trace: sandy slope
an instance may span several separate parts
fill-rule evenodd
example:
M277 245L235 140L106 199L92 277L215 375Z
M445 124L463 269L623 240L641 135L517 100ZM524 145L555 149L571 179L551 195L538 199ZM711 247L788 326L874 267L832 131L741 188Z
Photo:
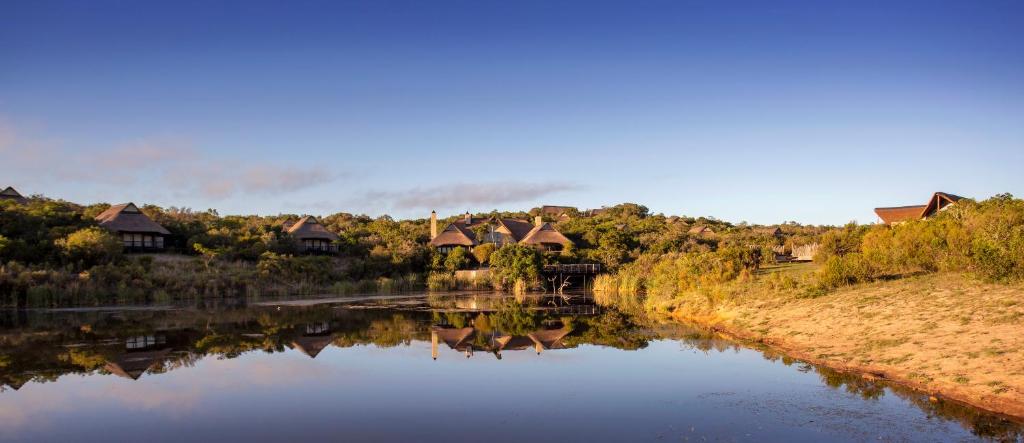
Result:
M737 335L762 341L800 358L841 369L861 371L999 412L1024 418L1024 285L1009 286L984 284L960 275L933 275L888 282L876 283L838 291L818 298L798 298L776 294L741 297L718 309L716 327Z

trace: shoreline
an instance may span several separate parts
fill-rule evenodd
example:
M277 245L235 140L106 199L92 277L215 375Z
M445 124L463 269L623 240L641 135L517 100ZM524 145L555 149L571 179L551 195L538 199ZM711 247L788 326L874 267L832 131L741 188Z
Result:
M1020 288L982 284L948 276L928 276L905 281L877 283L840 291L818 298L765 301L757 299L719 307L712 312L693 314L679 310L665 314L672 320L709 329L728 338L763 345L794 358L842 372L857 374L866 379L882 380L927 393L938 401L951 400L1024 422L1024 349L1015 345L1024 340L1024 331L1016 324L1000 324L988 317L973 327L943 309L944 295L954 294L959 297L981 296L994 293L1019 297L1024 293ZM906 294L908 288L920 289L915 296L931 301L924 310L921 304L911 304L914 310L875 294L868 301L893 311L897 321L871 331L867 327L850 328L848 324L879 317L874 312L869 315L852 308L864 301L858 296L875 293ZM962 326L949 335L931 334L911 331L912 338L901 340L898 330L906 331L921 322L935 324L935 317L942 317ZM984 374L998 379L977 383L947 376L947 367L964 364L964 354L978 369L961 369L961 373L976 377ZM894 344L892 350L906 345L911 351L927 356L913 357L908 354L888 360L881 358L896 354L870 344L888 341ZM1011 341L1006 352L977 353L971 350L979 347L979 336L993 343ZM929 355L929 348L948 349L947 354ZM1020 309L1024 304L1022 300L1005 308ZM924 283L929 289L917 288Z

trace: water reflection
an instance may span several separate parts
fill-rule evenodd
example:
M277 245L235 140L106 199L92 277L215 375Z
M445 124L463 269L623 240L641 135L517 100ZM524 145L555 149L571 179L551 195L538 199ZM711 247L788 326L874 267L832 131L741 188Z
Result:
M101 377L115 376L132 381L190 369L205 359L233 359L245 355L267 355L296 352L315 360L327 350L369 346L382 350L429 342L431 365L483 356L494 362L513 354L541 360L550 352L571 356L574 352L604 359L601 367L589 368L601 376L616 377L613 358L629 358L629 354L593 354L598 349L637 351L668 340L678 343L678 349L713 358L724 353L751 352L745 346L704 331L675 324L657 324L639 314L596 305L585 299L514 299L506 297L468 296L395 298L319 304L269 303L251 305L235 303L160 309L72 311L2 311L0 319L0 400L4 400L5 391L17 391L30 383L62 383L62 376L73 374ZM949 401L932 401L926 394L803 363L761 348L763 359L816 375L824 386L856 395L867 402L876 402L892 393L908 407L920 409L930 419L956 423L976 436L1016 442L1024 438L1021 423ZM688 374L652 375L669 383ZM424 344L422 358L428 359Z

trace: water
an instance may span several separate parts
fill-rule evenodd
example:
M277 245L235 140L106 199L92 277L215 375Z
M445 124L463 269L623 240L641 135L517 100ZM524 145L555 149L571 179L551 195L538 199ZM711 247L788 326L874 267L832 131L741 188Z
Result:
M811 366L765 350L749 348L682 325L659 324L638 315L562 299L527 299L521 304L506 297L455 295L394 297L322 303L278 302L124 310L0 311L0 441L170 441L209 440L298 441L306 439L360 441L848 441L925 441L1022 440L1022 424L949 401L932 402L927 395Z

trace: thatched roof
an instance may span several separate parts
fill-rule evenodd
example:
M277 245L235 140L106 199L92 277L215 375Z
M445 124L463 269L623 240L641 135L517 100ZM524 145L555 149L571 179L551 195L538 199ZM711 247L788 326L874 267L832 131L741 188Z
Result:
M141 212L137 206L132 203L126 203L111 207L97 216L94 220L98 221L100 226L115 232L138 233L156 233L170 236L170 232Z
M341 238L336 234L328 230L318 222L316 218L312 216L305 216L285 229L287 232L297 239L321 239L331 241L337 241Z
M887 207L875 208L874 211L884 223L889 224L896 223L909 220L913 220L921 218L922 211L925 209L926 205L911 205L913 206Z
M963 198L957 195L941 192L935 192L930 198L927 204L923 205L917 205L893 207L885 207L875 208L874 211L884 223L889 224L912 220L927 218L933 215L938 211Z
M12 200L20 204L27 203L28 200L12 187L9 186L0 192L0 199L8 200Z
M754 227L753 232L760 235L780 236L783 234L781 228L777 227L760 227L755 229Z
M469 339L473 336L475 329L471 327L457 328L449 328L433 327L433 331L439 339L452 349L458 349L464 346Z
M533 228L520 242L524 244L558 244L565 245L573 243L570 240L558 231L549 223L545 222Z
M561 328L563 329L540 330L533 332L528 335L531 340L540 345L545 349L558 349L564 347L561 341L567 335L572 332L572 329L566 328Z
M291 342L291 347L308 356L315 359L318 354L333 342L333 337L330 335L325 335L323 336L304 336L297 338Z
M714 234L714 231L709 227L705 225L695 225L689 229L688 233L690 234L703 235L707 235Z
M528 221L505 218L500 218L495 221L499 227L498 231L505 232L512 236L515 241L519 242L534 228L533 224Z
M151 368L162 362L170 351L169 347L168 349L142 352L131 352L122 354L118 356L112 361L108 362L105 369L111 373L128 379L137 380L144 373Z
M436 247L447 246L459 246L472 247L478 244L475 238L475 233L460 224L455 223L451 223L440 233L430 241L430 244Z

